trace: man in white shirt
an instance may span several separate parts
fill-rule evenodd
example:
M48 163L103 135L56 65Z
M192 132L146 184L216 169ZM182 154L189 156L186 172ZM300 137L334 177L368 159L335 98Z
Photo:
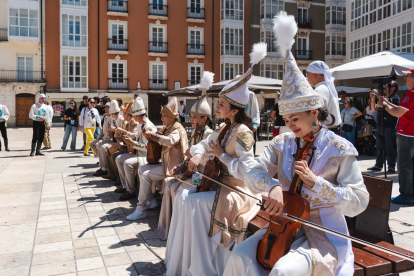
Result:
M45 133L43 141L44 146L43 150L50 149L51 149L51 145L50 132L50 128L46 128L45 131ZM46 106L47 104L49 118L50 126L50 127L52 126L52 122L53 114L54 112L52 107L46 99L45 101Z
M6 106L0 104L0 128L1 136L3 137L6 151L9 151L8 147L7 128L7 121L10 115L10 114ZM0 152L1 150L1 140L0 142Z
M260 111L258 103L257 98L254 92L250 91L249 92L249 100L245 110L247 114L251 117L253 123L252 127L253 127L254 136L254 140L257 141L257 129L260 124ZM254 143L253 148L254 153L256 153L256 143Z
M334 84L334 79L330 70L328 66L325 62L321 61L315 61L310 63L307 69L307 77L308 81L317 93L321 96L323 101L322 108L327 109L328 113L332 115L334 119L328 117L325 124L327 128L334 132L338 135L337 128L342 123L339 106L338 97Z
M40 94L38 102L32 105L29 114L29 118L33 120L33 131L31 151L30 156L38 155L42 156L45 155L40 152L41 146L43 142L45 131L46 128L50 129L50 118L49 111L48 107L44 104L45 100L45 94Z
M180 102L180 110L179 112L180 122L183 123L185 122L185 113L186 115L185 107L186 107L183 100L181 101Z

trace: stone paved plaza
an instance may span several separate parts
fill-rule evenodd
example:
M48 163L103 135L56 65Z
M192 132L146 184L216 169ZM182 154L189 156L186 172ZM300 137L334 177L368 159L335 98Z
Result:
M48 275L162 275L165 271L163 263L166 243L158 239L152 229L156 228L159 214L159 208L148 212L149 218L134 222L127 221L125 217L133 211L137 201L123 202L116 201L121 194L114 194L113 182L91 175L97 168L97 158L83 156L83 152L59 152L63 135L63 127L55 127L51 130L52 150L43 151L47 155L39 157L29 157L31 134L31 128L8 129L10 152L0 151L0 275L37 275L41 276ZM390 226L393 231L396 245L414 251L414 208L400 205L391 205ZM374 163L373 159L363 156L358 159L363 172ZM391 175L394 182L393 195L398 195L398 182L397 175ZM268 142L258 142L258 153L262 152ZM77 148L82 147L82 135L78 131ZM400 275L414 275L412 272Z

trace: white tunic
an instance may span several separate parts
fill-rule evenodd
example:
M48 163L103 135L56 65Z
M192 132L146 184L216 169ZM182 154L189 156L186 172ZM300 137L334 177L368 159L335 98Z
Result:
M88 107L86 107L82 109L79 119L79 124L81 127L82 125L84 129L89 128L95 128L98 123L99 125L101 121L100 119L99 112L94 108L93 107L91 111ZM118 125L117 125L118 127L120 126Z
M327 109L328 113L332 114L334 116L335 120L334 126L335 125L336 126L340 125L342 121L341 118L339 104L338 100L331 92L325 81L322 81L316 85L314 90L322 97L323 101L323 105L322 107ZM332 122L332 118L329 116L325 124L329 127L331 127ZM335 92L336 94L336 91L332 91Z
M1 105L0 103L0 120L5 120L7 123L7 121L9 118L10 114L7 107L5 105Z
M30 110L29 114L29 118L33 120L34 121L41 121L40 117L44 117L47 124L48 125L50 125L50 116L49 114L50 112L47 105L38 103L33 104Z
M314 144L317 148L310 169L319 177L311 190L303 186L302 197L308 201L311 208L311 214L316 215L322 225L342 233L348 234L347 226L343 215L353 217L364 211L369 201L369 195L364 184L358 163L355 157L357 153L354 147L344 139L323 128L318 135ZM292 165L294 160L292 156L297 150L295 135L291 132L275 137L263 153L250 165L245 174L246 183L253 193L260 191L265 192L280 183L272 178L277 172L283 190L287 191L293 178ZM253 256L256 251L258 242L266 232L262 231L247 239L234 253L235 257L230 259L224 275L269 275L269 272L263 269L254 257L248 262L242 257L247 254ZM317 232L313 230L312 236L327 237L327 239L323 238L318 243L331 248L331 252L336 252L333 262L327 265L335 271L335 275L345 276L352 275L354 270L353 265L354 258L350 241L327 233ZM318 261L324 261L324 259L315 259L320 248L313 248L311 245L312 249L311 267L315 270L313 275L317 275ZM293 243L289 254L297 252L311 243L302 245L295 248ZM291 267L300 266L296 263L289 263L290 260L297 259L293 257L282 260ZM313 237L309 237L310 228L305 228L308 240ZM324 178L333 179L329 181Z

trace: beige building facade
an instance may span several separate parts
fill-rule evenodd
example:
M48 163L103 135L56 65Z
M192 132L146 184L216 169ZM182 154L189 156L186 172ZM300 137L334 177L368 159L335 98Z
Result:
M23 127L30 126L32 122L28 117L30 106L36 101L39 94L43 89L46 83L44 72L44 56L42 51L43 47L41 42L42 34L42 1L26 0L0 0L0 37L0 103L7 106L11 115L8 121L8 127Z

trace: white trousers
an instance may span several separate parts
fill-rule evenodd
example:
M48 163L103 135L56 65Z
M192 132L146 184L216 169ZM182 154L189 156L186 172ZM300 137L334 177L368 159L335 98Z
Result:
M121 154L117 156L115 160L118 170L120 178L120 180L123 186L124 187L131 193L135 192L135 175L136 177L135 171L138 167L138 159L136 155L131 153L124 153L126 154Z
M195 193L195 187L184 190L177 194L174 202L173 213L169 235L167 242L166 255L165 261L167 268L166 276L184 275L187 276L200 276L204 275L209 276L222 275L224 271L225 265L232 252L216 243L208 236L210 226L211 212L215 196L215 191Z
M153 181L158 181L164 179L164 177L161 164L146 164L148 165L139 166L138 172L140 183L137 206L142 210L146 210L147 206L147 202L152 200L154 198L151 187Z
M99 155L100 147L105 144L108 143L112 142L112 140L111 139L107 139L99 140L97 139L93 141L90 144L90 146L99 157Z
M107 166L107 150L109 147L110 146L118 145L119 143L110 142L108 143L103 143L98 147L99 149L99 167L104 168L108 167Z
M303 231L300 237L292 243L290 251L278 261L270 272L262 268L256 258L258 242L263 239L263 238L267 229L262 229L240 244L234 251L227 263L223 276L312 276L312 252L309 244Z

